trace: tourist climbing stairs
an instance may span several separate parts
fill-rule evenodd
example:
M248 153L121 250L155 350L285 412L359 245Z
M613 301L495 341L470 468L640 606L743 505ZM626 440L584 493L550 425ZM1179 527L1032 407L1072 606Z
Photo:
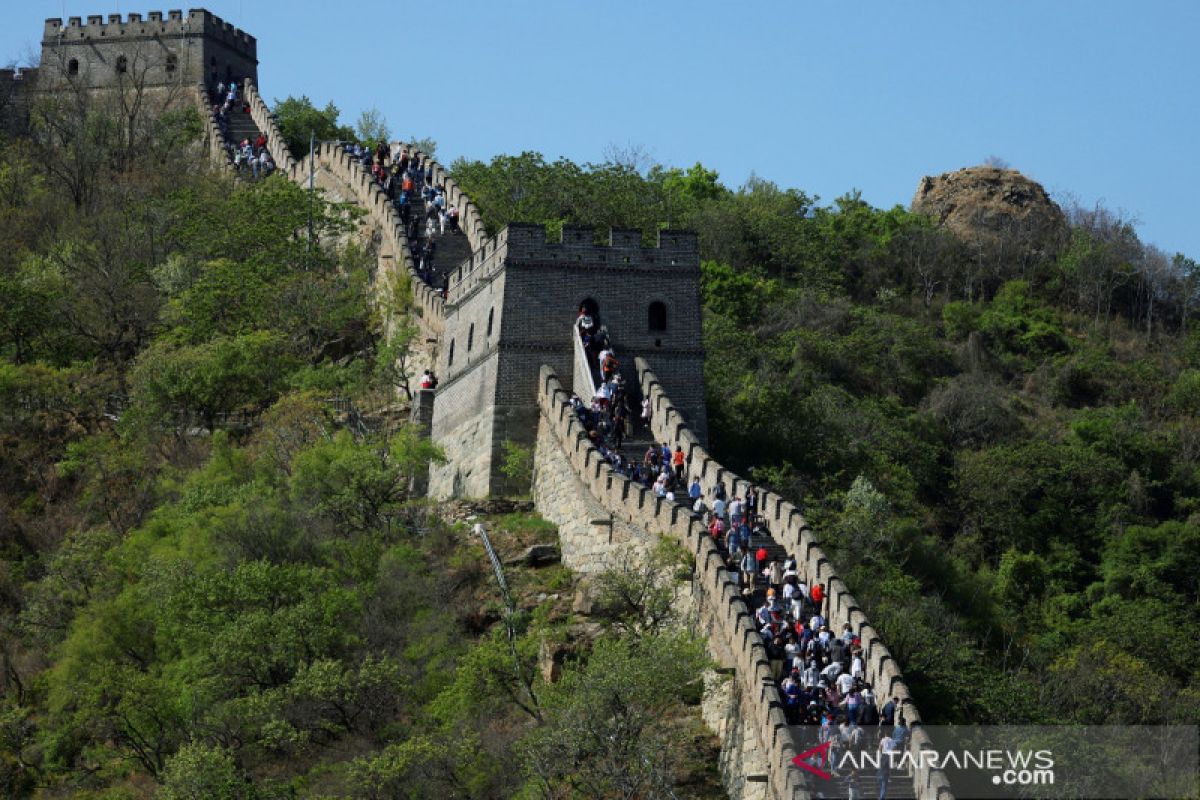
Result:
M460 229L457 233L452 232L448 224L445 233L440 233L441 229L435 217L432 239L435 246L429 283L433 288L441 290L447 278L472 254L471 246L467 237ZM419 265L422 250L426 241L426 215L429 205L422 197L421 184L417 183L409 202L410 208L407 232L414 265Z
M251 115L249 105L240 101L233 105L227 115L228 125L228 135L227 140L236 147L240 147L243 141L248 141L253 145L261 133Z

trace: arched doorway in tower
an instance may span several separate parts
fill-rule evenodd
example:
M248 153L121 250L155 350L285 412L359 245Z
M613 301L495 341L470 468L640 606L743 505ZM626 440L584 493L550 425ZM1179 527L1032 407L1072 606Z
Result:
M599 317L599 309L598 304L593 298L589 297L582 300L579 305L579 309L596 320L598 325Z

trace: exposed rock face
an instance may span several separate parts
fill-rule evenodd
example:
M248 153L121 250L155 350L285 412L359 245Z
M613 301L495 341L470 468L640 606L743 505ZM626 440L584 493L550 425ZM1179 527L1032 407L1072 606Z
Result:
M993 240L1003 234L1018 234L1023 240L1038 239L1055 234L1065 226L1065 218L1061 209L1048 195L1041 185L1014 170L985 166L975 166L933 177L923 177L912 202L912 211L932 216L963 238Z

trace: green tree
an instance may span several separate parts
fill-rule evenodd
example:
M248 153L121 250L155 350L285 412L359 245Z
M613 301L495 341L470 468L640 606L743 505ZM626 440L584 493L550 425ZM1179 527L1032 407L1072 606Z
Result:
M387 120L378 108L374 107L362 111L355 123L355 131L360 142L374 145L380 142L389 142L391 138Z
M411 480L432 461L442 459L439 448L407 426L392 437L384 449L369 443L358 443L346 430L304 451L294 461L291 489L293 498L332 520L343 528L362 531L384 524L409 497Z
M234 336L219 336L204 344L176 346L164 341L155 341L140 357L130 378L137 414L154 423L178 427L190 425L190 417L194 414L209 431L214 430L222 416L239 409L265 407L279 394L289 361L279 335L270 332L258 331Z
M701 643L681 633L637 638L603 639L597 641L585 666L567 668L560 682L546 687L541 694L546 721L523 739L521 746L525 768L545 796L559 796L563 792L593 797L669 798L677 794L673 770L684 761L682 750L686 745L669 735L663 719L671 713L678 713L687 695L699 691L702 672L709 664Z
M350 141L354 138L353 131L349 128L339 124L340 112L331 100L323 109L318 109L307 96L297 97L290 96L283 100L274 100L273 111L289 151L297 158L309 151L310 134L319 142L334 140Z
M232 753L223 748L207 745L201 742L188 742L166 761L161 788L156 796L162 800L253 800L257 795L252 785L237 766Z

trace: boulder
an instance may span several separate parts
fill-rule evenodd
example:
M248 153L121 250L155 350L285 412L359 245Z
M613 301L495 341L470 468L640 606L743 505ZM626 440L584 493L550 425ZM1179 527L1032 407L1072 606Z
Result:
M523 565L533 567L540 567L558 563L561 559L560 551L556 545L548 544L537 544L529 547L520 555L505 561L509 565Z
M592 615L596 607L596 594L595 589L591 582L585 578L580 580L576 590L572 605L572 611L582 616L588 616Z
M1065 218L1061 209L1049 196L1041 185L1015 170L988 166L975 166L935 176L926 176L922 178L912 202L912 212L933 216L942 224L963 238L973 241L995 241L1003 235L1017 235L1020 240L1034 246L1046 237L1055 235L1065 229Z

